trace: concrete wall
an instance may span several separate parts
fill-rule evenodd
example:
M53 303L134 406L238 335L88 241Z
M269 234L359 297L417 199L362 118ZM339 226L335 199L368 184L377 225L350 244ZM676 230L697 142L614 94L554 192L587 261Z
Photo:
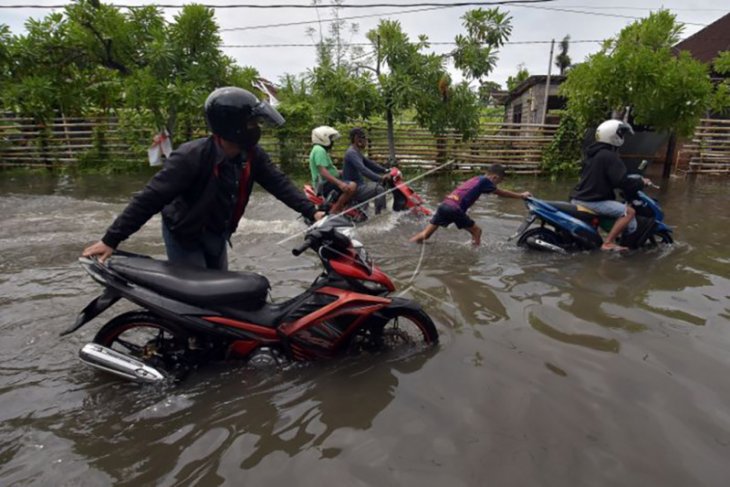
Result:
M506 113L506 122L513 123L518 123L515 119L515 108L521 105L522 113L522 117L519 123L542 123L542 117L545 99L545 84L541 83L530 87L519 96L511 101L507 106ZM557 96L559 86L551 83L549 96Z

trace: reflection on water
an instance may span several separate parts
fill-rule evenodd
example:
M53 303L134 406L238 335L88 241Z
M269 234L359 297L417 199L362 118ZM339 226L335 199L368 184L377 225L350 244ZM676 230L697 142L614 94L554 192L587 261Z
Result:
M408 357L366 356L263 374L223 363L199 370L180 385L155 388L122 383L81 367L75 355L106 319L133 306L118 304L75 334L61 340L57 335L100 290L75 262L81 247L98 238L144 177L83 177L35 175L0 177L0 303L2 335L0 361L0 485L241 485L371 485L725 485L730 471L727 461L730 445L730 383L726 378L730 360L730 255L728 251L730 216L707 208L726 208L730 202L725 180L669 181L658 194L670 224L676 225L678 242L674 247L620 256L595 253L556 255L522 251L507 241L526 212L520 201L486 197L478 202L471 215L484 230L482 247L471 248L467 232L439 230L423 250L405 241L425 223L406 215L384 214L359 228L359 238L407 297L420 301L438 325L442 341L437 350ZM298 242L276 243L305 228L289 211L265 193L257 193L233 243L231 268L266 273L277 301L305 290L320 270L314 256L294 258L289 251ZM159 220L154 219L126 244L125 249L163 257ZM571 185L526 179L513 184L548 199L562 199ZM420 181L418 187L434 207L456 182L445 178Z

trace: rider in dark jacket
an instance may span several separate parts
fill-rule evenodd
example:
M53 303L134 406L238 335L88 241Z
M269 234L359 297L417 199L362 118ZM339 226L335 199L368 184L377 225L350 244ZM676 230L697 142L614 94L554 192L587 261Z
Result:
M572 203L586 207L598 213L616 219L614 225L602 243L602 250L619 251L628 249L615 243L615 239L626 229L631 234L636 228L635 211L630 205L616 201L615 189L622 189L627 195L636 191L636 186L627 176L626 166L618 154L618 148L623 144L625 135L634 133L630 125L618 120L608 120L599 125L596 132L596 143L589 147L584 161L578 185L574 188L570 195Z
M246 207L254 181L287 205L311 220L324 216L314 206L271 161L267 153L257 144L260 137L259 119L278 125L284 121L277 111L242 88L229 87L216 90L206 100L206 117L214 135L182 144L167 160L164 166L130 202L109 228L100 241L84 250L83 256L98 256L102 261L109 257L116 247L135 232L159 211L162 215L163 232L168 258L172 262L222 269L227 268L226 243L237 227Z

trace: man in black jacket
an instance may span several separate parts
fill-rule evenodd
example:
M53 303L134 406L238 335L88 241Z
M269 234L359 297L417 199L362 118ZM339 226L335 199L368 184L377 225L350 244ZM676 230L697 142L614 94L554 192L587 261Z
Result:
M244 212L255 181L281 201L307 218L318 220L324 216L271 161L268 155L258 144L260 133L259 121L264 121L277 126L285 121L276 110L247 91L236 87L224 87L211 92L205 103L205 115L213 135L183 144L167 159L164 166L130 202L108 229L100 241L86 248L82 255L98 257L103 263L119 244L133 234L155 214L161 211L163 236L169 261L206 268L227 269L227 252L226 245Z
M626 229L631 234L636 228L635 210L629 205L615 200L615 189L621 189L627 192L635 190L635 186L627 178L627 170L625 165L618 154L618 148L623 144L625 134L633 134L633 130L630 125L618 120L608 120L599 125L596 132L596 143L590 146L587 151L587 157L584 161L579 182L570 195L572 203L586 207L601 215L616 218L615 223L604 240L601 249L609 251L624 251L628 249L615 243L615 239Z

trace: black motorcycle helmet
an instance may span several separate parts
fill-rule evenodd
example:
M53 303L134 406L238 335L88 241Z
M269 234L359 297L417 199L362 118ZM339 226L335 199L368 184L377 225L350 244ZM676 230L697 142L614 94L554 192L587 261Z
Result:
M217 135L224 139L238 144L246 148L254 147L261 136L259 126L253 127L248 126L250 121L263 122L273 126L281 126L285 121L278 111L266 102L260 100L249 91L236 87L222 87L213 91L206 100L204 107L207 122L212 133Z

